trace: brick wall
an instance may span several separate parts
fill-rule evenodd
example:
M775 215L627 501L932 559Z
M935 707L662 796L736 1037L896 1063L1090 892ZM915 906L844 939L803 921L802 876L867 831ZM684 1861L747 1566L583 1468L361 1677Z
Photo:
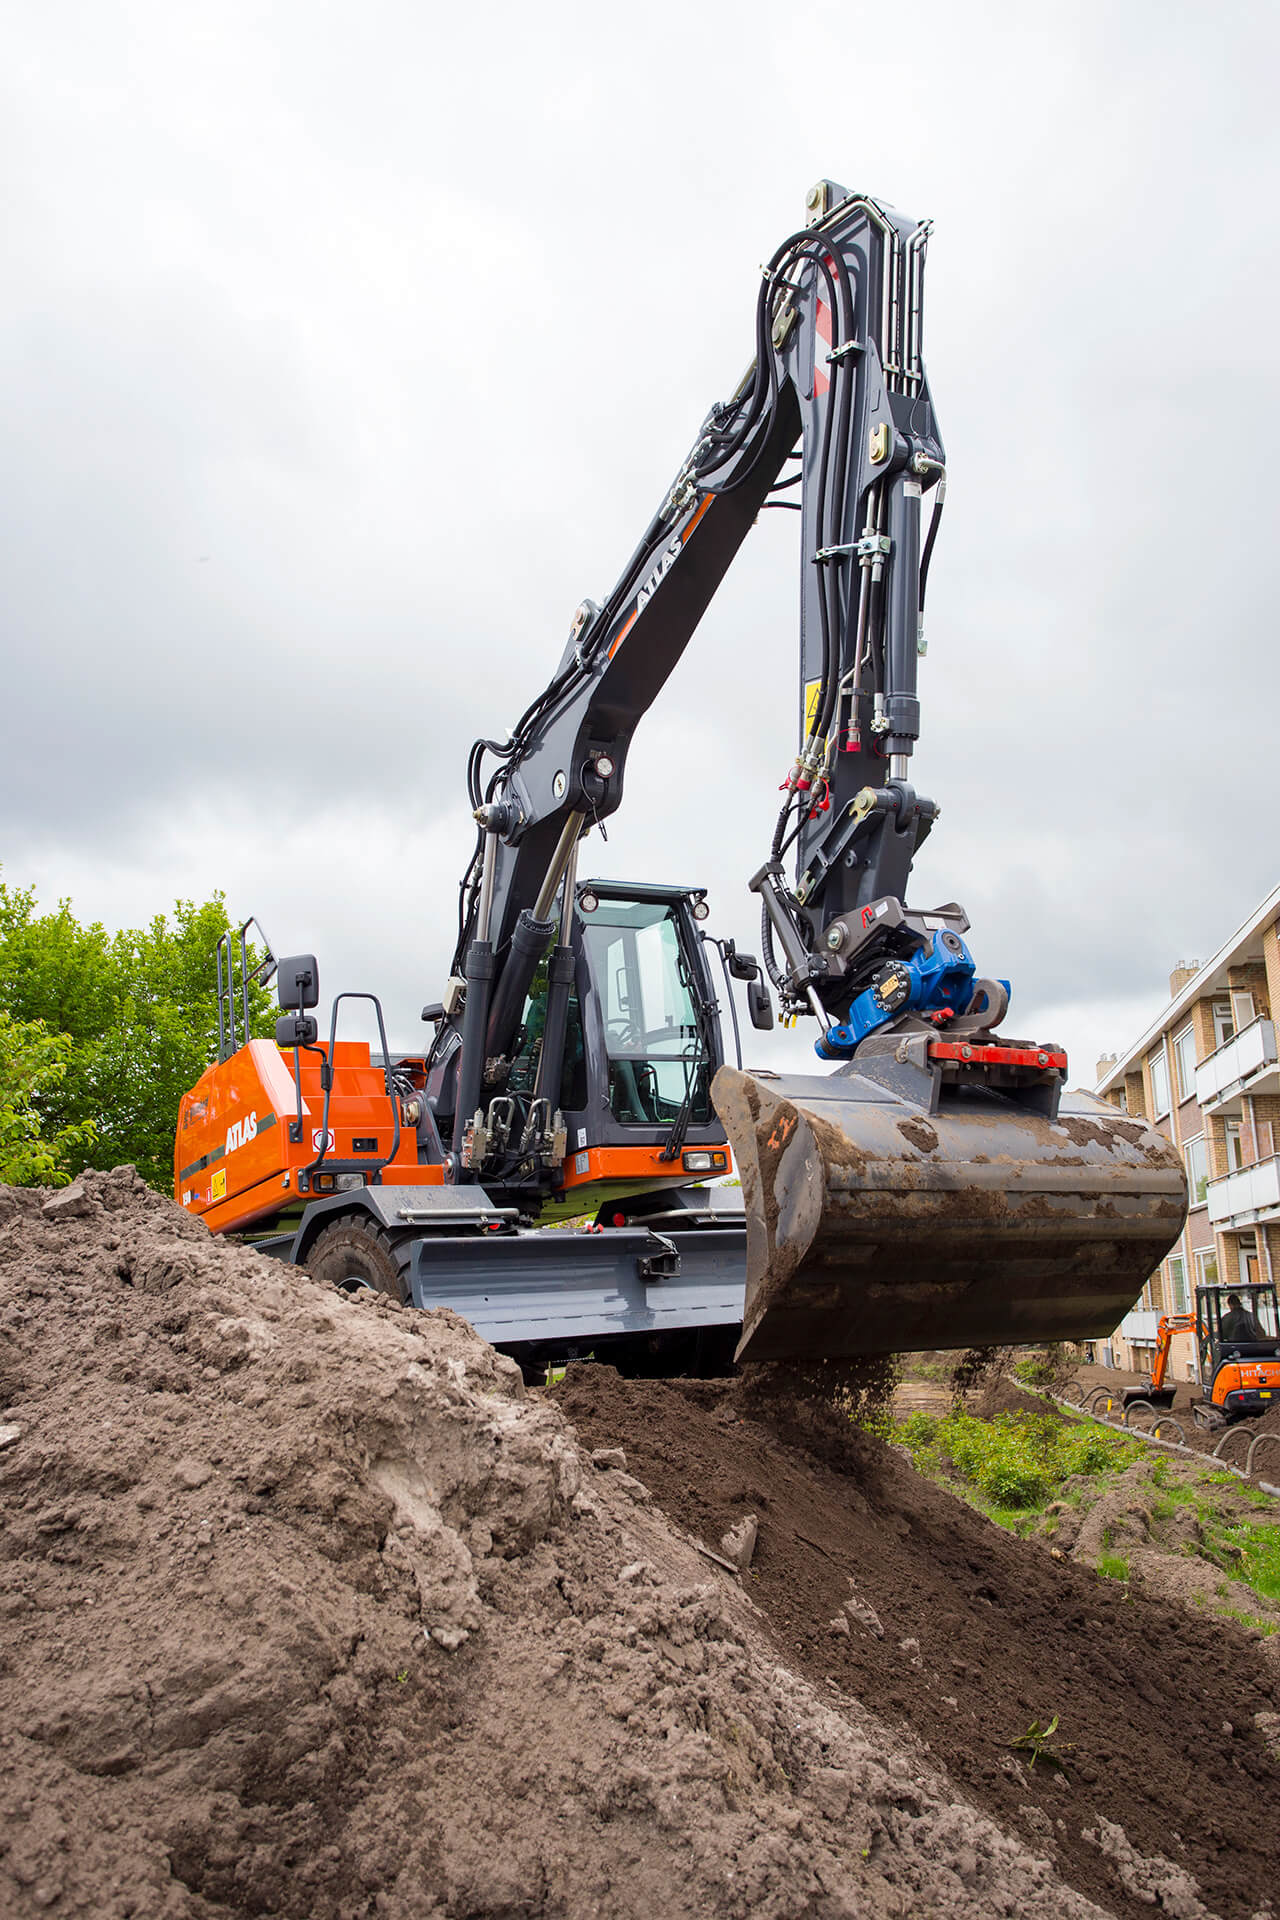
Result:
M1267 1002L1269 1009L1280 1008L1280 923L1275 923L1264 931L1263 938L1264 967L1267 983Z

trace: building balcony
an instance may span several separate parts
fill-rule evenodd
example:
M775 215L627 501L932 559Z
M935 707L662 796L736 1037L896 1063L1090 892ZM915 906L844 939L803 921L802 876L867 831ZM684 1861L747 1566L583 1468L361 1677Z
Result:
M1240 1114L1244 1095L1272 1095L1280 1093L1280 1064L1278 1060L1275 1026L1271 1020L1258 1018L1242 1029L1196 1068L1196 1099L1204 1112L1224 1115Z
M1117 1332L1120 1337L1131 1343L1155 1344L1157 1337L1159 1314L1150 1310L1136 1309L1129 1312L1121 1322Z
M1280 1156L1273 1156L1251 1166L1234 1171L1226 1176L1208 1183L1207 1194L1208 1217L1215 1228L1238 1229L1280 1218Z

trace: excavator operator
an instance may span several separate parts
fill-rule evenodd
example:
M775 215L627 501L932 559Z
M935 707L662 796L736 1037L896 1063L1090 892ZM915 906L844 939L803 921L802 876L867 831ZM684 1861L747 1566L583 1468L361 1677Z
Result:
M1224 1343L1261 1342L1267 1338L1252 1312L1244 1308L1239 1295L1231 1292L1227 1298L1228 1311L1223 1317L1221 1325L1221 1338Z

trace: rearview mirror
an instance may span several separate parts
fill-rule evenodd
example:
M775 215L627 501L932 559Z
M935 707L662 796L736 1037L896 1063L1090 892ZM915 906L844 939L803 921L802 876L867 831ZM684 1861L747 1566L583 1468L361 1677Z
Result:
M769 1031L773 1029L774 1019L771 998L767 986L757 978L747 985L747 999L749 1014L753 1027L761 1031Z
M759 975L759 964L754 956L733 951L729 954L727 962L729 972L732 978L742 981L755 981Z
M275 1027L275 1040L278 1047L287 1050L297 1047L307 1047L315 1044L318 1031L316 1020L312 1016L304 1014L286 1014L277 1020Z
M277 994L279 1007L284 1010L309 1008L318 1004L319 995L317 962L314 955L304 954L287 957L279 962Z

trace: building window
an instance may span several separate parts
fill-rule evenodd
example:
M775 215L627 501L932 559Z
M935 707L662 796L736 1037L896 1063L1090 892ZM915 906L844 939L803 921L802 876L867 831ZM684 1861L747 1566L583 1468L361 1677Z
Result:
M1187 1295L1185 1261L1181 1255L1170 1256L1168 1263L1169 1289L1171 1311L1180 1314L1187 1312Z
M1212 1011L1215 1047L1225 1045L1234 1035L1235 1029L1230 999L1215 999L1212 1003Z
M1253 998L1251 992L1240 990L1232 990L1230 997L1234 1029L1238 1032L1253 1021L1255 1014Z
M1153 1098L1153 1118L1158 1119L1170 1111L1170 1090L1167 1060L1163 1044L1149 1057L1148 1066L1150 1072Z
M1195 1255L1197 1285L1201 1287L1212 1287L1218 1285L1218 1268L1216 1250L1200 1250Z
M1192 1098L1195 1092L1195 1077L1196 1055L1193 1027L1188 1026L1172 1040L1180 1102Z
M1241 1170L1245 1165L1242 1135L1242 1123L1238 1120L1229 1119L1224 1122L1224 1132L1227 1164L1229 1172Z
M1203 1133L1186 1143L1184 1153L1190 1196L1190 1205L1194 1207L1205 1203L1209 1173L1206 1141Z
M1256 1234L1251 1230L1239 1234L1237 1241L1239 1274L1240 1283L1248 1285L1259 1284L1259 1268L1258 1251Z

